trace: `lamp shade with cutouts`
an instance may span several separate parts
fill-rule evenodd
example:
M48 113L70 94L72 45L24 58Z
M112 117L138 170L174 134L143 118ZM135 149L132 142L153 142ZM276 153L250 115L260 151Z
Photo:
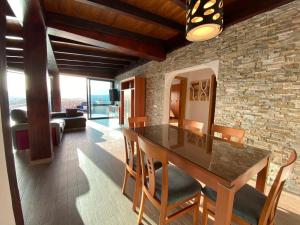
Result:
M223 0L187 0L186 25L186 39L190 41L203 41L211 39L217 36L222 32L223 26Z

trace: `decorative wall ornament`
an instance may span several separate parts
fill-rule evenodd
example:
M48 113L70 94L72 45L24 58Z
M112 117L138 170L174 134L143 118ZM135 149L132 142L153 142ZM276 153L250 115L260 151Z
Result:
M207 79L205 80L191 81L190 84L190 101L209 101L210 83L210 79Z
M187 0L186 25L186 39L190 41L204 41L213 38L217 36L222 32L223 28L223 0Z

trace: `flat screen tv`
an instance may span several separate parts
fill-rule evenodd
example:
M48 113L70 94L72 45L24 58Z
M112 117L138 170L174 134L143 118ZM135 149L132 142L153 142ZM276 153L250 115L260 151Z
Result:
M120 100L119 93L118 89L110 89L109 92L110 100L111 102L118 101Z

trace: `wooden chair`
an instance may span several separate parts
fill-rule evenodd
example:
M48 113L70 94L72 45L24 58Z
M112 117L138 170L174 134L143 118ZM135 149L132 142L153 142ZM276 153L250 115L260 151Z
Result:
M274 225L275 213L284 184L292 170L295 164L297 157L296 151L293 151L288 161L285 165L281 167L279 171L268 195L266 196L258 191L250 185L246 185L243 187L236 193L234 202L232 220L237 223L243 225ZM207 187L203 189L204 194L203 213L203 225L207 225L208 219L208 214L214 216L215 201L217 196L215 191Z
M197 134L201 134L203 133L203 129L204 125L202 122L200 122L192 120L184 119L183 122L183 127L188 130L192 131L192 132Z
M146 118L148 117L129 117L128 120L129 128L145 127L148 119Z
M140 148L141 161L145 160L147 163L142 165L142 198L138 220L138 224L140 224L142 220L144 209L145 200L149 199L152 204L160 210L159 225L164 225L174 220L178 217L191 210L194 210L194 225L198 224L199 207L202 187L198 182L191 177L187 175L181 170L172 165L168 164L167 153L160 147L138 136L138 141ZM163 166L159 169L154 171L154 160L160 161ZM168 216L169 211L174 209L179 206L183 207L176 212Z
M220 133L222 138L223 139L229 142L233 142L242 143L242 140L244 136L245 132L244 130L240 129L239 129L228 127L218 125L214 125L213 123L212 128L212 134L215 135L215 133ZM237 139L237 141L235 141L232 139L233 137Z
M124 179L123 183L122 192L124 195L129 173L135 180L135 187L133 199L133 210L136 211L136 207L138 203L139 195L140 197L142 186L141 181L141 172L140 161L140 157L138 149L138 145L137 134L129 129L123 128L123 132L125 144L125 157L126 155L125 162L126 162Z

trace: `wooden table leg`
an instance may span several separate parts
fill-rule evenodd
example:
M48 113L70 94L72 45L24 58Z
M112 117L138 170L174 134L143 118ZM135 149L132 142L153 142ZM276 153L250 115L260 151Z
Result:
M270 159L270 157L268 157L267 161L266 159L266 164L264 168L258 173L256 183L256 189L262 193L266 192L265 191L265 187L268 171Z
M214 225L230 225L231 223L232 212L233 208L234 196L235 192L234 191L234 187L229 188L224 186L220 184L218 184L217 195L216 208L215 221Z

